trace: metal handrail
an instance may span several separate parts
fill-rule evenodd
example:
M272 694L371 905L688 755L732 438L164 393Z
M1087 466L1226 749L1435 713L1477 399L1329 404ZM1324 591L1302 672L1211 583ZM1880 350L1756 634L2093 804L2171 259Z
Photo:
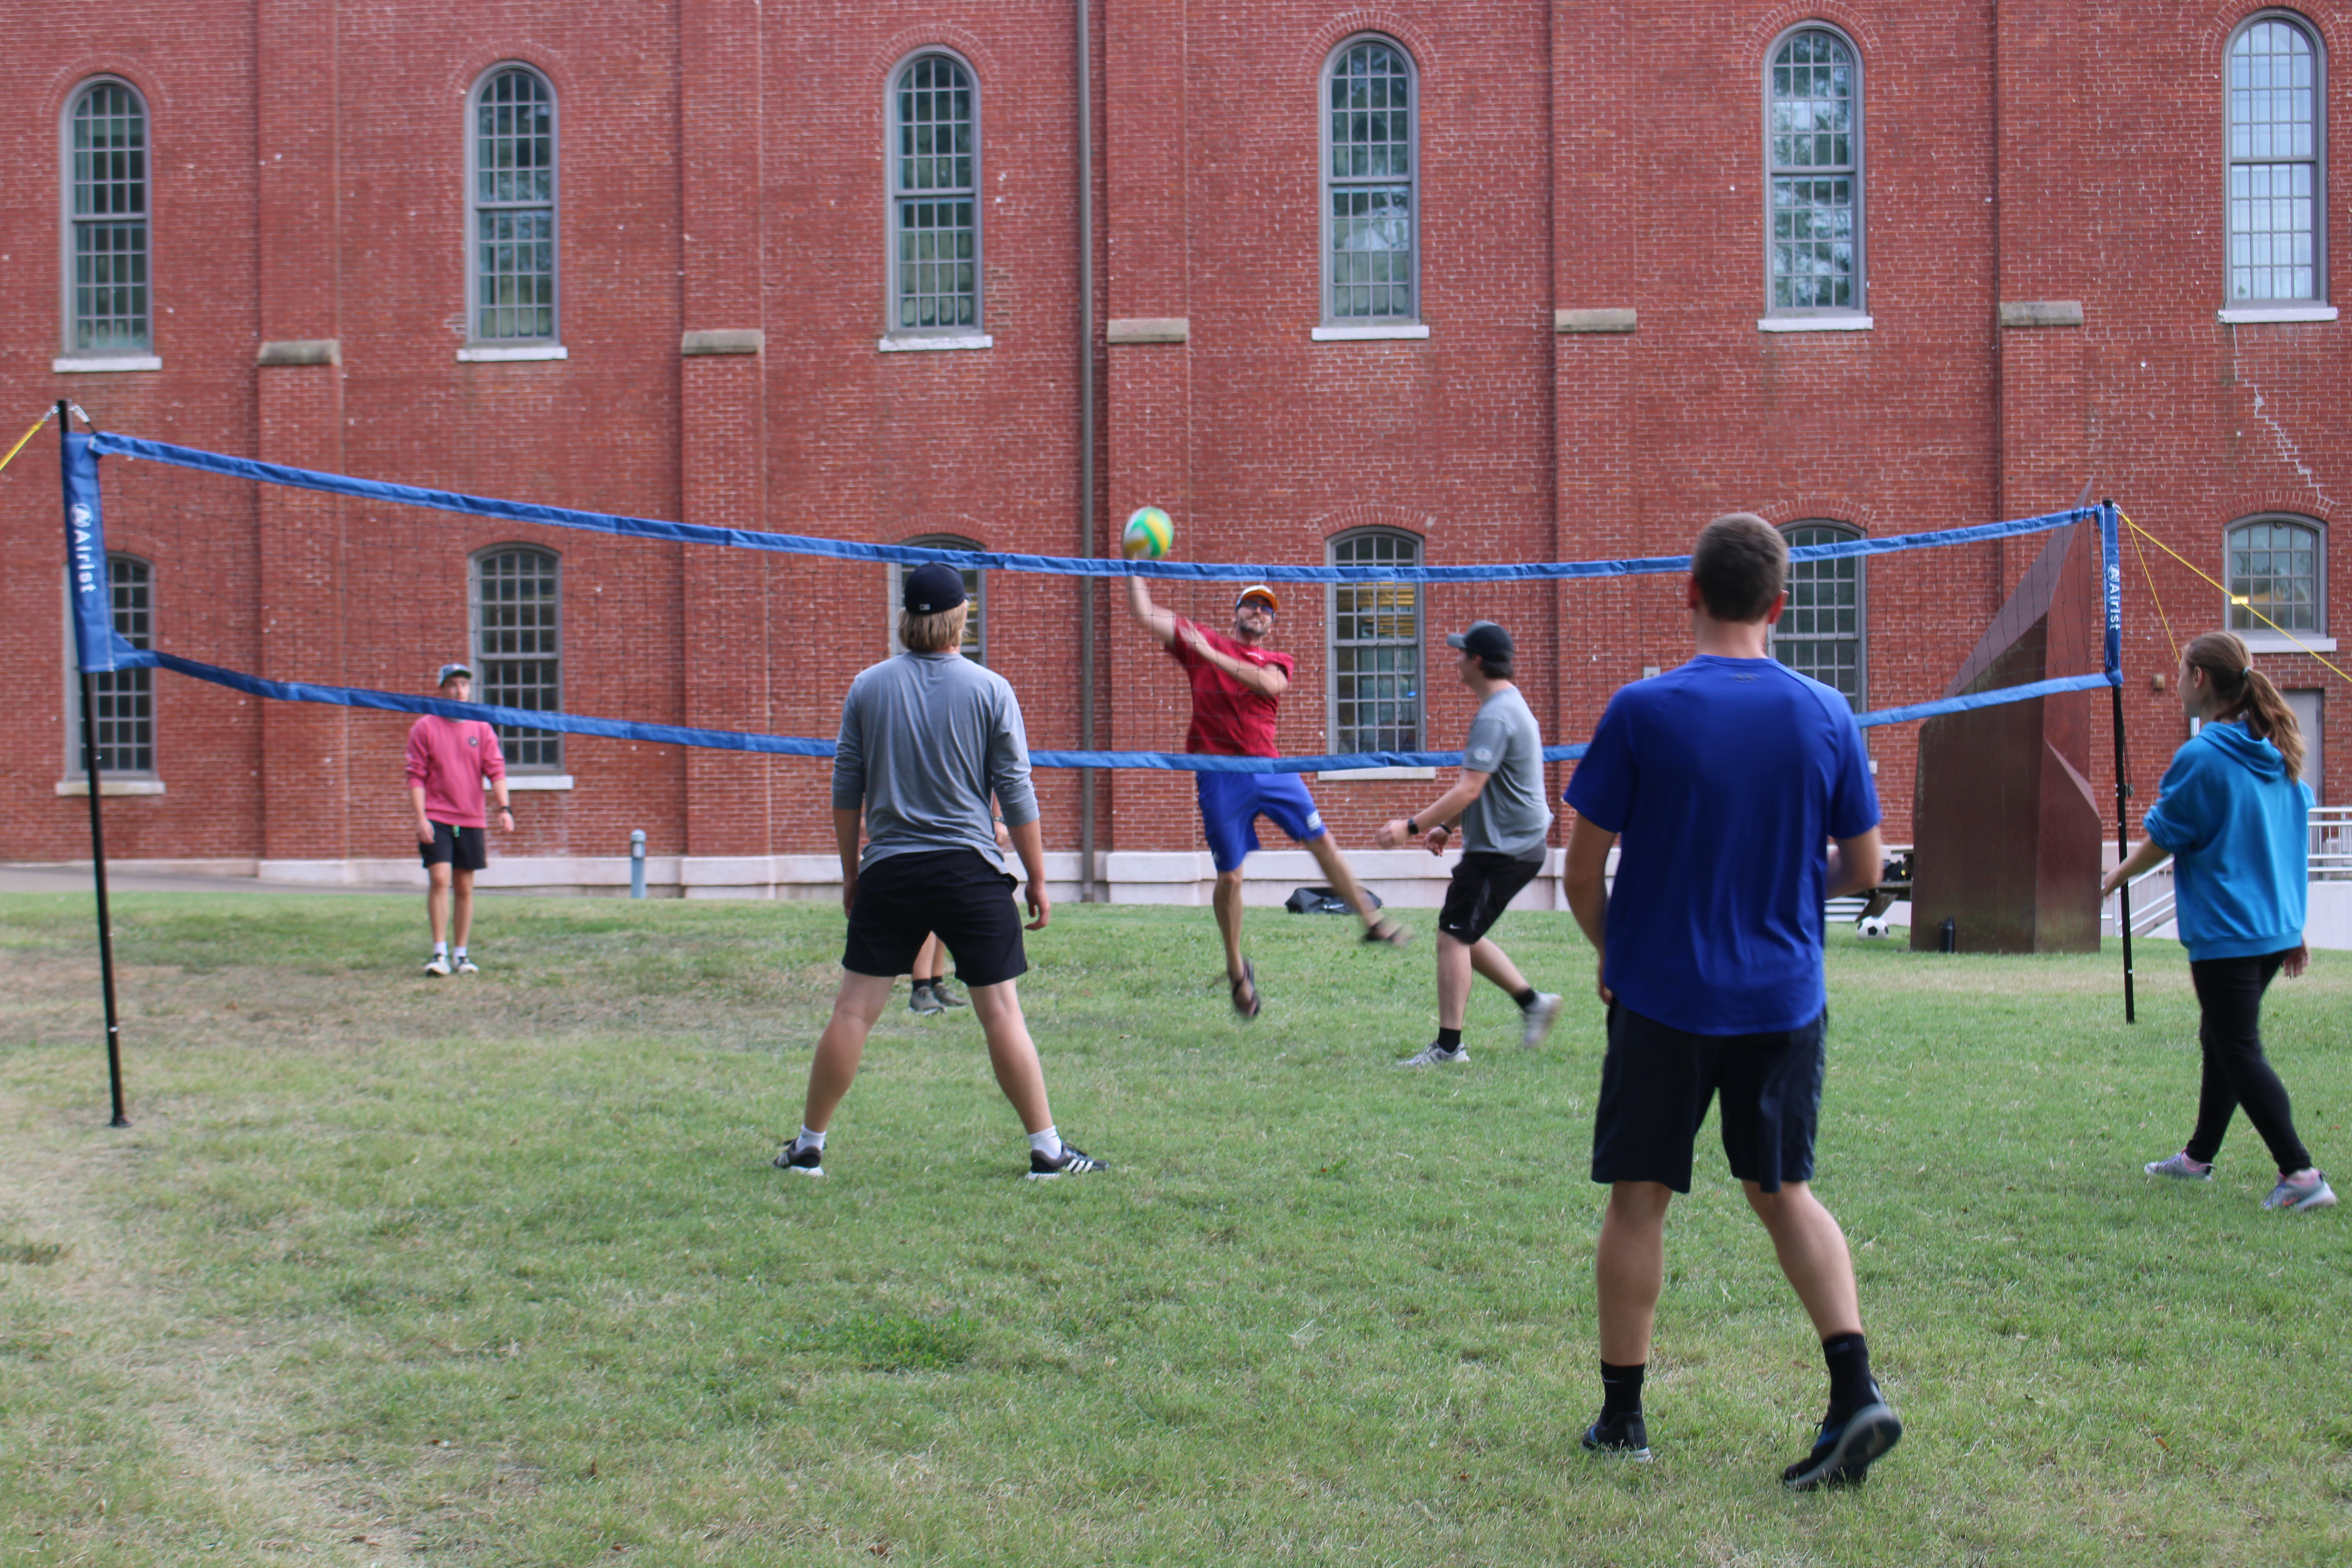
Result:
M2134 936L2147 936L2174 919L2178 900L2169 884L2172 863L2168 860L2127 880L2127 889L2136 890L2143 884L2159 877L2166 878L2168 885L2166 890L2143 900L2136 896L2132 900L2130 928Z
M2308 877L2313 881L2352 880L2352 805L2315 806L2309 813Z

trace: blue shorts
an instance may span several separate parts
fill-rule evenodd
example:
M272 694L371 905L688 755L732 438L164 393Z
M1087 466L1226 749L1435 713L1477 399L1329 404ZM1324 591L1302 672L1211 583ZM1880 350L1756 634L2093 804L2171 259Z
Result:
M1196 773L1198 799L1203 831L1218 872L1237 870L1247 853L1262 847L1254 825L1258 815L1268 816L1292 839L1302 844L1325 837L1328 831L1303 781L1298 773Z

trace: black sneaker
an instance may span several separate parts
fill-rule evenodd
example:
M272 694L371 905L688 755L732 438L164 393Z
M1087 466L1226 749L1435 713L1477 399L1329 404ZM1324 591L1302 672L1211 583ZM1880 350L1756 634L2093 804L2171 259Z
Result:
M1054 1179L1066 1174L1087 1173L1109 1169L1108 1163L1089 1156L1066 1141L1059 1158L1051 1159L1033 1149L1026 1180L1036 1181Z
M1902 1424L1880 1395L1868 1404L1841 1417L1833 1414L1823 1421L1822 1430L1809 1456L1783 1470L1782 1482L1791 1490L1808 1490L1825 1486L1859 1485L1865 1479L1870 1465L1893 1448L1902 1436Z
M1604 1416L1589 1426L1580 1438L1581 1447L1588 1451L1608 1458L1620 1458L1633 1462L1649 1462L1653 1458L1647 1443L1645 1421L1640 1413L1612 1417Z
M815 1145L800 1146L797 1138L775 1157L772 1163L777 1168L795 1172L809 1176L821 1177L825 1174L822 1164L823 1150Z

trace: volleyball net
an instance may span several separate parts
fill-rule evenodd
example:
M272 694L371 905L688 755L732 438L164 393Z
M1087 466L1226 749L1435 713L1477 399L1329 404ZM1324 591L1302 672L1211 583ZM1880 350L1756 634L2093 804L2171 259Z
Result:
M866 658L832 669L814 653L813 624L863 626L875 658L887 652L896 573L933 561L992 582L981 656L1023 685L1024 657L1068 668L1083 579L1143 577L1168 606L1218 625L1242 582L1324 600L1334 711L1323 733L1353 748L1270 759L1086 748L1071 717L1031 721L1032 761L1038 768L1303 773L1460 764L1462 753L1419 745L1433 595L1445 597L1448 621L1489 618L1516 627L1524 660L1572 674L1611 654L1587 682L1613 690L1643 647L1668 665L1686 654L1679 584L1689 556L1439 565L1395 555L1318 564L1055 556L719 527L554 506L305 469L112 432L73 432L63 438L72 634L80 670L101 676L102 767L123 767L106 696L121 710L138 670L160 669L259 700L481 720L499 727L510 757L557 756L561 735L821 760L835 753L824 718ZM1791 551L1792 605L1776 636L1790 662L1859 696L1860 617L1865 567L1872 604L1913 626L1951 621L1963 583L1994 612L2007 590L1999 556L1988 571L1982 552L2079 526L2096 531L2105 635L2065 670L2045 663L2042 678L1885 706L1856 702L1867 729L2120 683L2120 562L2116 508L2103 504L2008 521L1797 544ZM789 592L772 585L775 632L799 650L768 679L790 687L803 735L656 721L631 714L683 714L673 667L695 637L697 550L795 559ZM453 515L510 534L519 543L475 547L469 624L418 613L419 584L443 571ZM209 585L150 616L135 575L155 555L210 557L173 568ZM416 689L462 635L483 700L458 704ZM1949 672L1914 663L1873 676L1870 694L1936 691ZM1181 683L1172 697L1120 687L1121 702L1161 704L1141 727L1172 740L1181 733ZM236 560L257 535L292 561ZM601 536L608 544L562 551L565 535ZM1547 762L1574 761L1583 745L1548 746ZM603 668L593 676L565 649L585 647ZM565 556L559 630L553 561Z

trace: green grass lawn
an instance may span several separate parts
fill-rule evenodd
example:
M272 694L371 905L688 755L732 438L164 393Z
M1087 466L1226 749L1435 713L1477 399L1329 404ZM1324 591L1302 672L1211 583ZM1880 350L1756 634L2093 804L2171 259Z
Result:
M1575 1442L1598 1404L1590 1261L1601 1196L1585 1177L1601 1037L1585 950L1566 916L1511 915L1496 932L1538 982L1578 999L1546 1050L1520 1053L1507 1002L1482 987L1463 1068L1394 1071L1433 1026L1430 949L1361 950L1341 920L1252 915L1267 1016L1231 1019L1207 910L1061 907L1023 986L1063 1129L1112 1172L1035 1184L970 1016L886 1017L814 1183L772 1170L831 990L841 922L832 905L485 900L478 981L421 980L422 912L408 900L146 895L117 900L131 1130L110 1131L89 901L24 895L0 900L0 1563L2340 1563L2352 1559L2352 1208L2283 1218L2256 1209L2273 1177L2242 1121L2210 1186L2151 1184L2138 1166L2179 1147L2195 1097L2194 1007L2177 946L2143 945L2138 1026L2124 1026L2114 960L1941 958L1832 933L1831 1070L1818 1188L1853 1237L1876 1367L1909 1432L1864 1489L1792 1498L1776 1485L1823 1402L1819 1350L1711 1141L1674 1220L1649 1402L1654 1465L1592 1463ZM2268 1036L2317 1157L2352 1175L2352 954L2273 989Z

